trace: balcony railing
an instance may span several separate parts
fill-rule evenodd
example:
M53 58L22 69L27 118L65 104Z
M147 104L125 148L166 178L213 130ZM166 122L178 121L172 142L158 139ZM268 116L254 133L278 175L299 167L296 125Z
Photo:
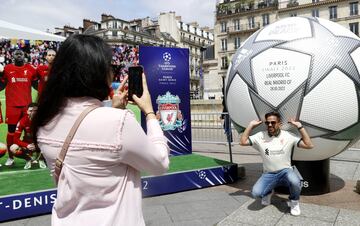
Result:
M256 30L260 28L260 24L258 21L257 23L251 24L240 24L240 26L232 26L227 28L227 32L228 34L232 34L246 32Z
M288 4L287 3L287 8L294 7L298 6L299 4L300 3L296 0L290 0Z
M278 0L260 0L256 2L255 1L251 1L242 3L238 1L232 2L227 2L217 5L216 15L219 16L224 16L234 14L243 13L254 10L269 8L277 8L278 6Z
M181 37L181 41L187 42L187 43L201 47L203 47L205 43L205 42L197 40L192 39L185 37Z

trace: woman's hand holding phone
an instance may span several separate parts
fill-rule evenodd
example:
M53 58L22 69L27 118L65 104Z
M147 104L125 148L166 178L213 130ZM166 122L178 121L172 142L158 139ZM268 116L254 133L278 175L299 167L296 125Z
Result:
M128 78L128 76L126 76L121 83L121 84L115 92L115 93L112 99L112 107L116 108L125 109L128 102L128 90L126 89L126 85Z
M151 112L154 113L150 94L148 88L145 75L143 72L142 77L142 81L143 93L141 97L140 98L135 95L136 94L132 95L132 97L134 101L145 115L147 115L147 119L152 119L152 118L156 119L155 114L147 114Z

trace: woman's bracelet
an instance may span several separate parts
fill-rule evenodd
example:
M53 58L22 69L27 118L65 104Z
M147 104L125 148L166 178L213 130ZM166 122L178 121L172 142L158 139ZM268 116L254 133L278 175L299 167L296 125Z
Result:
M155 113L153 112L149 112L145 114L145 118L146 117L150 114L154 114L155 116Z
M297 129L300 130L305 127L301 126Z

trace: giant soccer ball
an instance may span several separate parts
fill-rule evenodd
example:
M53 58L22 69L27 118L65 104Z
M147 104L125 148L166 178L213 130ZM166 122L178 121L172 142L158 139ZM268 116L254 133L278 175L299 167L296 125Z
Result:
M326 159L339 153L355 143L360 137L359 107L360 103L360 38L342 26L329 21L317 18L292 17L280 20L263 28L249 37L236 52L231 61L225 81L226 92L225 98L229 113L233 123L239 132L242 132L251 120L258 119L264 120L264 114L271 111L277 111L282 115L283 129L300 135L298 131L286 122L291 118L295 118L301 121L311 137L315 147L309 151L295 148L293 160L321 160ZM253 133L267 129L263 124L253 131Z

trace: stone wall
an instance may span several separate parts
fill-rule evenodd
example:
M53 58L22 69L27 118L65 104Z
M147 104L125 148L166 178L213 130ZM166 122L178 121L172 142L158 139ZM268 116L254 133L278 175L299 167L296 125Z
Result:
M222 100L218 100L212 99L210 100L191 100L191 113L220 113L223 111Z

